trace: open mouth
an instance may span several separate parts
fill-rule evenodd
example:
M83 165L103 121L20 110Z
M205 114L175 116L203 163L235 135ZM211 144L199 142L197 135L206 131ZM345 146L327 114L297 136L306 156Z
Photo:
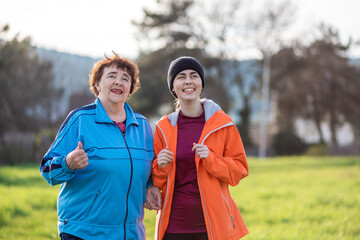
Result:
M184 91L182 92L189 93L195 92L195 88L187 88L182 90Z
M123 93L123 91L119 89L112 89L111 92L115 94L118 94L119 95Z

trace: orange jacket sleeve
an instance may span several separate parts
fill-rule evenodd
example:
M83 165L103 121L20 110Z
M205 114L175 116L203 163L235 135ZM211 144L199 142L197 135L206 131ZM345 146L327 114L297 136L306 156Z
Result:
M222 132L210 137L204 144L207 145L210 151L209 156L205 159L201 160L207 172L222 181L232 186L236 186L240 180L248 175L248 166L244 149L242 141L238 132L235 126L225 128L221 130ZM224 141L221 144L220 141ZM218 138L221 137L221 140Z
M170 168L171 163L167 166L162 168L158 166L158 163L157 156L161 150L165 148L166 146L164 137L158 127L157 125L154 137L154 144L155 158L152 165L152 177L154 186L159 187L161 190L165 187Z

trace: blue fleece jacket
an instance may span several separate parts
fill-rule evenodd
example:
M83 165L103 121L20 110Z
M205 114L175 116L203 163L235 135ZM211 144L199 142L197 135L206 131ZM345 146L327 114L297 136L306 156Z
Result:
M145 201L146 188L152 183L150 178L152 161L154 157L152 130L147 120L141 115L133 112L129 105L125 102L125 108L127 117L125 135L123 136L120 129L108 116L99 99L94 103L72 111L61 126L54 142L42 160L40 168L40 172L50 185L61 184L58 200L58 228L59 234L63 232L88 240L95 239L145 239L145 230L143 222L144 212L143 205ZM83 148L87 154L89 161L89 165L83 169L73 171L67 167L65 159L68 154L76 148L79 141L83 142Z

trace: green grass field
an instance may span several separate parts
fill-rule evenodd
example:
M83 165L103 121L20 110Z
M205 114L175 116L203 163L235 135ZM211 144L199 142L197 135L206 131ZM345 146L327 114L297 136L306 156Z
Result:
M244 239L249 240L272 240L310 239L319 240L356 240L360 239L360 157L285 157L283 158L272 158L262 161L253 158L249 158L250 175L236 187L231 189L232 195L238 204L250 232ZM41 176L37 166L0 167L0 239L12 240L30 240L57 239L57 228L56 203L59 187L50 187ZM147 239L153 239L155 222L155 211L146 211L144 222L147 230Z

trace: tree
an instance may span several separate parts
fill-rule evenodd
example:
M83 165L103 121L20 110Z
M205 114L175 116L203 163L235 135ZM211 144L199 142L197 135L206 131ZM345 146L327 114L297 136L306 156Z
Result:
M282 50L274 58L274 62L281 62L284 64L276 64L276 73L274 75L272 88L277 90L278 94L278 98L279 116L288 119L286 125L288 129L292 128L296 119L301 118L310 119L314 122L319 134L320 142L324 142L324 138L321 126L322 122L326 121L330 128L332 146L338 146L338 142L336 134L338 127L347 122L351 123L354 128L358 130L358 120L353 119L359 116L357 110L360 102L357 92L360 92L359 75L359 69L351 64L345 55L351 45L351 41L345 44L341 42L338 32L327 26L321 25L319 28L320 36L307 46L300 44L295 47Z
M279 49L283 43L283 31L293 22L295 8L290 1L285 0L277 4L272 1L266 1L266 5L263 11L257 14L254 14L254 17L249 19L249 26L254 33L253 38L257 47L261 52L263 59L263 71L262 80L261 101L262 99L260 130L259 157L262 158L266 156L267 144L267 133L268 117L270 110L270 104L271 100L269 88L271 73L271 58Z
M198 1L184 0L179 1L171 0L159 0L157 9L152 10L144 9L144 18L140 23L133 22L139 29L139 33L138 38L143 51L139 59L140 66L146 78L143 82L143 89L145 92L147 82L152 86L163 86L166 78L166 68L169 64L171 60L182 55L190 55L198 58L206 70L206 83L205 94L220 104L225 111L229 111L231 104L229 90L229 86L233 81L225 81L227 72L226 68L230 66L222 64L231 50L223 48L230 42L229 30L231 26L234 30L238 26L233 18L236 14L241 2L233 0L227 4L218 1L213 4L205 4L201 5ZM158 93L154 102L157 102L168 99L161 97ZM205 11L205 6L212 6ZM156 81L162 81L162 83L155 84ZM148 77L154 77L150 81ZM144 69L149 70L145 73ZM145 58L144 62L141 58ZM161 87L157 89L165 89Z
M144 16L141 22L132 22L139 29L137 37L141 50L138 63L141 70L140 75L142 87L139 90L130 100L134 108L138 111L150 116L154 115L158 115L162 105L171 102L173 98L169 92L166 82L167 74L167 68L173 59L182 55L191 55L201 59L202 52L197 48L188 49L185 44L192 38L191 31L191 25L188 18L187 12L193 3L193 0L183 0L179 1L167 0L159 0L156 8L152 10L143 8ZM137 96L142 96L138 100Z
M31 43L31 39L28 37L21 40L16 36L9 40L4 39L9 27L9 25L1 27L0 36L0 130L0 137L7 131L24 131L37 129L41 126L50 124L50 117L51 99L57 98L61 93L61 91L57 91L52 88L52 67L51 63L47 61L41 62L33 50Z
M144 17L142 21L134 24L139 28L138 40L143 51L139 58L139 64L141 69L142 87L138 93L141 99L132 98L132 105L141 107L142 112L151 114L156 107L168 102L172 98L168 92L166 83L166 70L171 60L182 55L190 55L198 58L206 70L206 79L205 96L211 98L220 105L226 113L235 105L239 103L232 100L232 94L240 95L243 109L240 110L241 120L239 127L241 135L246 142L251 144L249 129L251 110L252 105L251 98L257 89L243 80L244 71L240 73L241 63L237 59L240 55L239 49L243 49L241 41L244 18L242 14L243 2L238 0L219 1L159 0L157 8L152 10L144 9ZM257 81L253 81L252 85L257 86ZM239 92L233 92L238 86Z
M147 116L154 116L161 115L171 112L170 108L161 109L164 105L168 106L168 103L175 101L170 93L168 87L166 77L167 79L167 69L170 63L170 61L181 54L187 55L198 56L201 54L196 50L182 49L174 50L170 55L166 49L163 48L156 51L151 52L147 54L140 54L138 63L141 70L140 73L141 88L129 100L133 108L138 111Z

